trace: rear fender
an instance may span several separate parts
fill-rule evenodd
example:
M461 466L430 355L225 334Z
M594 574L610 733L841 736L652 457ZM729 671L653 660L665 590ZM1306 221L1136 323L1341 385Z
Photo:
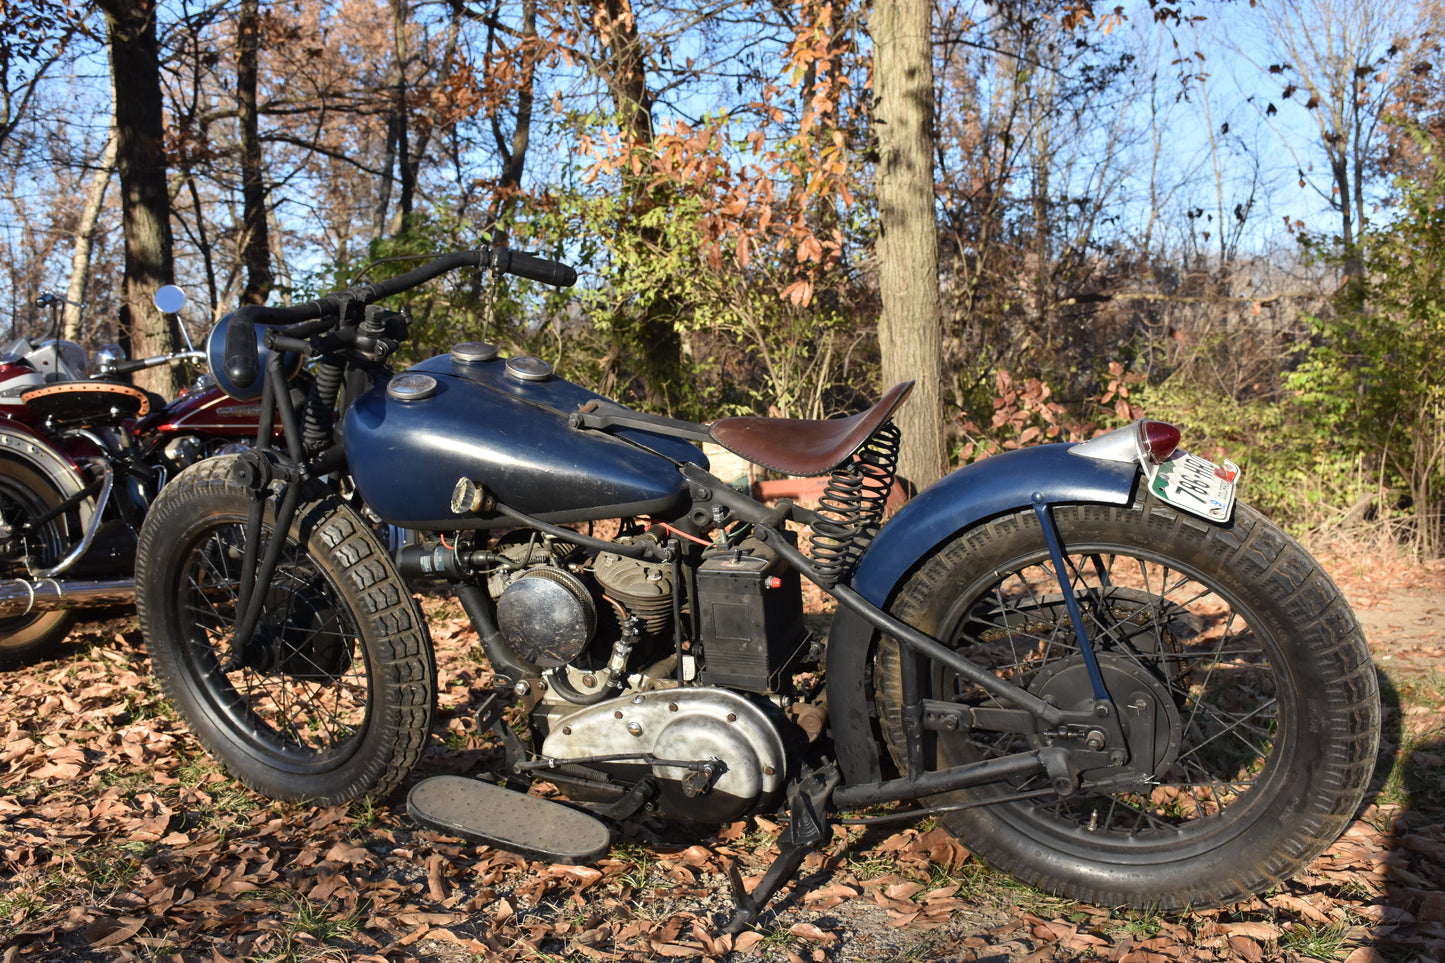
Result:
M985 520L1041 503L1046 504L1087 503L1121 505L1130 502L1139 473L1134 448L1122 434L1136 430L1131 426L1081 445L1056 444L1019 449L981 460L951 473L905 505L880 531L862 557L853 575L852 588L869 601L885 610L898 589L917 566L955 536ZM881 766L868 704L867 673L876 630L861 617L840 606L829 632L827 689L835 748L847 783L855 785L881 779Z
M80 468L72 458L52 445L49 441L17 422L0 424L0 457L10 457L28 464L40 472L65 499L81 491L85 486L84 476ZM88 520L86 506L82 505L83 522Z

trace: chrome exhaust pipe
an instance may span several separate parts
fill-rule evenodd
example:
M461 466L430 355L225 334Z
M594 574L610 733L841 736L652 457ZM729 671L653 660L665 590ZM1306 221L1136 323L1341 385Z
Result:
M32 581L21 579L0 580L0 618L20 617L33 613L65 608L94 606L130 602L134 600L135 588L133 579L102 581L61 581L51 578L43 578Z

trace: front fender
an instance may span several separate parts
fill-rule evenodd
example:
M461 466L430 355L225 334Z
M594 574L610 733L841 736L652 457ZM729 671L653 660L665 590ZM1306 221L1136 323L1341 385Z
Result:
M1123 505L1130 501L1139 472L1132 456L1101 457L1079 452L1080 445L1052 444L1015 450L981 460L953 472L910 501L879 532L856 567L851 586L871 603L885 609L899 587L918 564L957 534L985 520L1036 504L1090 503ZM867 672L875 631L868 621L840 606L829 632L827 689L835 748L847 784L861 784L882 778L878 749L868 711Z

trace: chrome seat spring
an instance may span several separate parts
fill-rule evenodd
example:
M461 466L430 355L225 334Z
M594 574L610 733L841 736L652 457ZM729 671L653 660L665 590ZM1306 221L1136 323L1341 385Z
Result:
M887 499L894 482L902 433L891 420L876 432L848 462L835 468L820 500L818 512L822 517L813 524L810 536L812 567L819 580L829 584L847 578L880 526Z

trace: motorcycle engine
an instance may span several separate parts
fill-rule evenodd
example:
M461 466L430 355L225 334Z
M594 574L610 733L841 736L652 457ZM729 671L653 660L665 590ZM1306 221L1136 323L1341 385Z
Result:
M797 578L769 548L751 539L732 549L710 551L696 570L697 598L678 601L672 565L606 551L592 557L575 547L518 532L521 541L492 547L505 562L487 579L501 633L519 657L546 670L530 716L544 756L560 763L545 774L575 800L612 801L645 777L657 786L650 805L664 818L719 824L743 816L774 798L786 782L788 765L782 712L765 695L783 691L806 643ZM673 627L675 606L691 616L682 677L695 684L680 684ZM620 545L651 535L620 537Z
M520 657L547 670L574 663L587 652L594 641L598 642L596 658L604 662L626 627L645 648L668 638L674 591L669 567L613 553L599 554L588 567L568 554L566 549L530 542L503 548L500 553L513 562L514 567L489 579L489 588L496 602L498 628Z

